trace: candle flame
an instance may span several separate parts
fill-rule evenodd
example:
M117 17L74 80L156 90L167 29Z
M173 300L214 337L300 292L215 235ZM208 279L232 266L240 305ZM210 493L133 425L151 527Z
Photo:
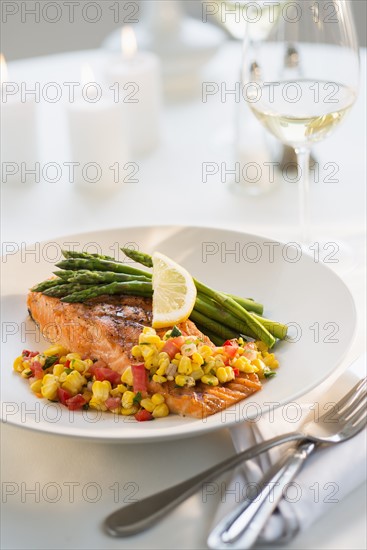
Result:
M137 51L137 42L135 32L131 26L123 26L121 32L121 46L123 57L128 59L132 59L135 55Z
M91 82L95 82L95 76L91 67L89 64L86 63L82 65L81 70L81 84L83 85L87 84Z
M7 64L4 56L1 52L0 57L0 83L2 83L8 81L8 73Z

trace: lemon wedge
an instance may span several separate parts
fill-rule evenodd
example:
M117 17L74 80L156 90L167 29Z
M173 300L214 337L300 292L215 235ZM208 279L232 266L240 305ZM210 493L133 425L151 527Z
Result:
M197 293L195 284L192 277L187 270L169 258L159 252L155 252L152 257L153 261L153 328L160 328L169 327L184 321L189 317L194 307Z

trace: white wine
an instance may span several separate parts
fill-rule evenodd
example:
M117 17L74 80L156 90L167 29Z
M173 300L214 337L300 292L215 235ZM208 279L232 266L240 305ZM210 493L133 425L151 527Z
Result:
M247 32L252 40L264 40L269 34L271 29L278 19L281 11L281 2L284 0L257 0L257 2L250 0L242 0L238 1L232 0L215 0L217 7L217 12L213 14L219 23L226 28L234 39L242 40Z
M256 116L271 133L284 143L295 147L309 143L317 142L327 137L344 118L352 106L356 98L356 93L352 88L333 82L328 82L305 80L276 82L257 87L252 84L248 87L247 98L249 105Z

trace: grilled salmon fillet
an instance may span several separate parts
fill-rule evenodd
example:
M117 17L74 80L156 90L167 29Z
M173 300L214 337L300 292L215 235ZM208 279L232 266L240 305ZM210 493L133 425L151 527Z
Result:
M70 350L104 362L112 369L121 373L136 360L131 355L131 348L138 343L138 338L144 326L152 326L152 299L133 296L103 296L81 303L70 304L61 302L58 298L49 297L39 292L29 292L27 302L29 313L40 329L45 338ZM150 393L162 393L171 412L178 414L202 418L223 410L262 388L256 374L245 374L233 381L221 386L213 387L200 383L193 388L178 388L171 381L161 384L151 381L147 384ZM199 337L208 345L213 345L207 337L200 332L192 321L188 320L177 325L183 335Z

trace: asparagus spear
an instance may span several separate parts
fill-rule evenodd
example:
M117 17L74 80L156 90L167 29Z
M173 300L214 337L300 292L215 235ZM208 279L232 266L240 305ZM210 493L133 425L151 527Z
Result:
M61 298L68 295L71 292L77 292L88 289L90 285L82 285L69 283L65 283L46 290L42 293L48 296L54 297Z
M256 302L253 300L249 298L243 298L230 294L226 293L222 293L234 300L245 309L248 311L258 313L256 314L262 315L264 309L263 304Z
M196 298L195 309L204 314L208 317L222 323L238 332L239 333L248 336L252 338L256 338L256 334L252 331L246 323L230 314L218 304L203 294ZM261 317L253 313L250 313L261 322L264 326L275 338L284 339L287 333L287 329L286 325Z
M58 271L54 271L53 273L65 282L66 281L68 281L68 279L74 276L75 276L75 271L71 270L56 270Z
M31 291L36 292L43 292L47 290L63 284L64 282L63 280L58 278L59 279L50 279L42 282L38 284L31 288Z
M135 275L131 275L123 273L117 273L106 271L97 271L80 270L76 271L71 271L72 275L68 280L71 282L77 282L81 283L94 285L102 283L106 284L114 282L143 281L147 282L151 282L151 280L145 276Z
M205 335L217 346L222 346L223 342L225 341L222 337L217 335L216 333L212 332L205 327L203 327L200 325L196 324L197 328Z
M110 295L121 294L150 297L152 293L151 282L138 281L140 282L115 282L105 285L89 286L83 290L75 292L71 289L71 294L63 297L61 301L69 303L83 302L92 298L104 295Z
M196 280L194 280L197 288L201 293L206 295L222 305L224 308L235 316L244 321L253 332L258 339L262 341L270 348L274 345L275 339L265 327L261 323L257 318L253 317L250 313L231 298L219 292L217 292Z
M128 248L121 248L125 255L136 262L141 264L149 268L153 268L153 263L152 258L151 256L145 253L135 250Z
M214 320L207 317L194 309L189 318L196 324L198 324L205 329L203 332L206 333L205 330L209 331L211 333L215 333L218 337L222 338L222 342L228 339L232 339L238 337L239 333L234 331L231 329Z
M79 270L104 271L119 273L123 273L132 275L143 276L150 279L153 278L151 274L124 264L112 261L96 259L97 258L71 258L63 260L56 264L58 268L75 271Z
M83 259L99 259L104 260L111 261L115 262L116 261L113 257L109 256L90 253L81 252L73 251L62 250L61 252L66 259L76 258Z

